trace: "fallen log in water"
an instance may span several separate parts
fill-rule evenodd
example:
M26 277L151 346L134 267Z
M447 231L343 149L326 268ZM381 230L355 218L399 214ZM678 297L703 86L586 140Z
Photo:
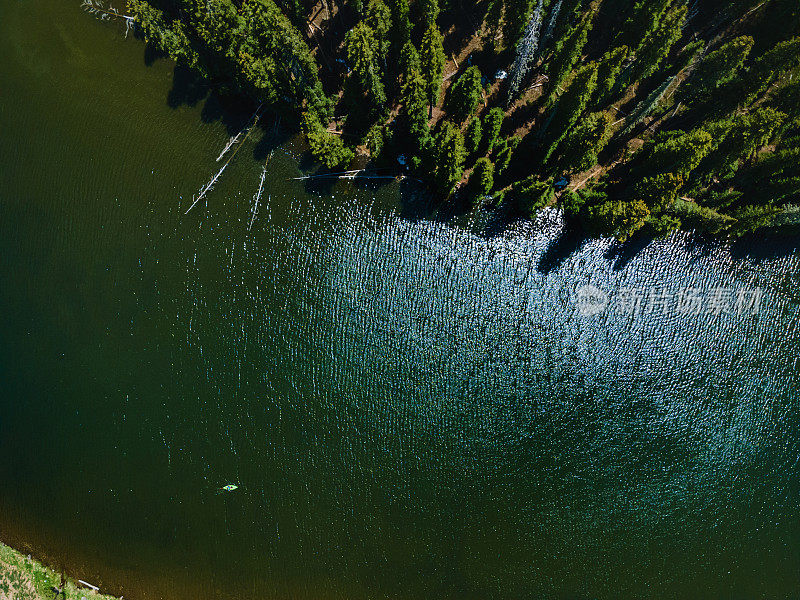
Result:
M366 170L363 169L359 170L355 170L342 172L321 174L317 175L308 175L286 179L292 181L325 178L350 179L360 178L373 179L395 179L395 176L387 175L365 174ZM374 171L370 173L376 173Z
M230 158L222 167L212 179L200 189L196 198L184 214L188 214L194 207L213 187L230 162Z
M248 127L246 133L242 139L242 143L237 146L214 177L204 186L199 190L198 195L184 214L188 214L194 207L212 188L233 158L244 143L244 142L253 130L257 122L262 105L259 105L251 119L252 123Z
M248 231L251 229L257 215L258 210L258 206L263 190L263 188L267 172L267 165L266 163L262 171L258 190L254 197L254 205L250 222L248 226ZM268 158L267 164L269 160Z
M235 135L236 136L231 137L215 161L219 162L232 146L237 143L241 135L241 131Z
M81 7L86 11L96 16L101 20L122 19L126 25L125 38L128 34L135 23L134 17L121 13L112 7L105 6L101 0L83 0Z

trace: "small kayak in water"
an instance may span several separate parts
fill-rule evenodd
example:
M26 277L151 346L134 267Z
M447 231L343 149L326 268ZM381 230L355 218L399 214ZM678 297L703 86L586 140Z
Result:
M219 489L221 490L219 491L226 492L230 492L234 491L238 489L238 485L232 484L228 484Z

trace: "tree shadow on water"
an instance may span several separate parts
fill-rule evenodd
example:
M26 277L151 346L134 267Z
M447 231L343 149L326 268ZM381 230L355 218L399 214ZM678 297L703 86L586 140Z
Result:
M800 226L794 226L778 231L761 231L744 235L731 243L730 250L732 257L736 259L748 258L757 262L779 258L800 253Z
M652 236L644 234L638 234L623 242L614 242L607 250L604 255L605 258L613 261L613 271L623 270L632 259L655 240Z
M526 219L526 217L515 210L506 203L488 205L486 209L489 213L486 223L481 234L486 239L497 237L502 235L515 224Z
M562 227L557 237L553 239L547 247L537 263L537 270L543 274L547 274L553 271L563 264L566 259L573 254L579 251L581 248L589 239L585 231L580 227L568 223Z
M147 67L151 66L157 61L164 58L168 58L168 55L159 48L151 44L146 44L144 51L144 62Z
M228 134L232 136L243 130L251 121L255 108L252 102L231 96L225 96L213 90L208 96L201 111L201 119L203 123L221 122L225 127Z
M167 103L171 108L175 109L183 105L194 106L209 94L209 86L202 78L187 67L176 64L173 71L173 85L167 96Z
M255 145L253 149L253 158L258 161L265 161L269 157L271 152L289 141L292 137L291 133L288 129L280 127L277 114L269 113L261 118L261 126L263 133L261 137Z
M400 197L401 217L413 222L432 217L435 213L438 206L437 198L433 192L423 184L414 180L406 179L400 183Z

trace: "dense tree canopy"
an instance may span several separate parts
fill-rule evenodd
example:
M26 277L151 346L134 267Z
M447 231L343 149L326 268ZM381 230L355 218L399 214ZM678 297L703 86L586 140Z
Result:
M303 130L312 154L329 169L346 166L359 153L397 169L399 153L408 155L407 169L444 196L454 192L482 197L496 188L504 203L526 214L559 202L568 218L593 233L613 235L622 241L635 234L662 235L680 226L728 235L800 222L800 7L796 0L605 0L491 0L483 13L469 4L434 0L356 0L325 3L325 10L313 12L305 0L128 0L129 9L146 41L207 80L208 88L286 113ZM463 23L479 13L486 18L480 30L465 30ZM564 177L557 193L552 183ZM330 122L336 106L337 128Z

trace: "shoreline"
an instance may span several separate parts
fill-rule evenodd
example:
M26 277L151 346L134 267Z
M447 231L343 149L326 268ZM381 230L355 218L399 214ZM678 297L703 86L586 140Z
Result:
M0 600L122 600L122 598L103 593L79 582L80 581L57 572L32 557L12 548L0 540Z

